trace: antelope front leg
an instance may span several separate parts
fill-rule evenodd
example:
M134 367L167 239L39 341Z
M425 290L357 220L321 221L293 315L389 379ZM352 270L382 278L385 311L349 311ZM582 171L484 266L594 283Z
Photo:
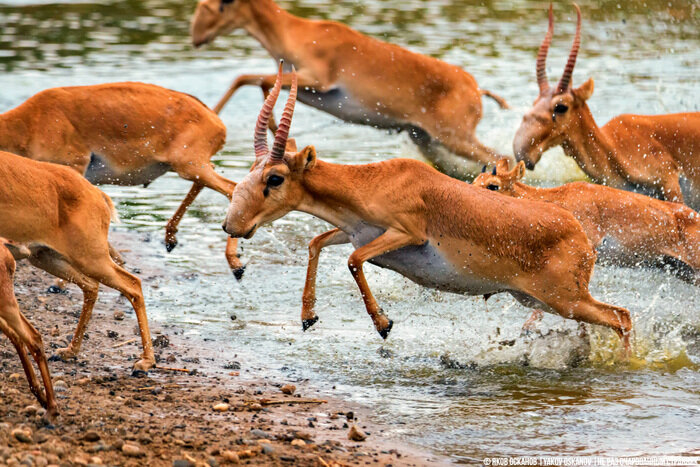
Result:
M302 311L301 315L303 332L307 330L317 322L318 318L314 312L314 308L316 300L316 279L318 263L321 250L326 246L350 243L350 240L346 233L336 228L315 237L309 244L309 260L305 284L302 301Z
M372 319L376 329L383 338L386 339L393 325L393 321L389 320L378 305L369 288L363 272L363 266L364 262L378 256L409 245L419 245L425 243L425 240L420 240L406 233L393 230L387 230L387 231L369 243L355 250L348 260L348 266L360 290L368 313Z
M175 213L168 222L166 226L165 242L166 250L170 253L177 245L176 234L178 230L178 226L182 218L189 207L204 187L201 183L195 182Z

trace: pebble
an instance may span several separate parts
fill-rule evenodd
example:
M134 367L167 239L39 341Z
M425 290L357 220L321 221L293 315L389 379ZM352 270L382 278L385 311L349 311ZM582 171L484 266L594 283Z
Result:
M21 413L24 415L31 416L35 415L38 411L38 407L34 405L29 405L22 409Z
M93 431L89 431L83 436L83 440L91 442L95 442L100 440L102 438L101 437L97 432Z
M34 463L35 467L45 467L48 465L48 461L45 457L41 456L37 456L36 458L35 456Z
M90 383L91 379L89 377L85 377L76 381L76 384L80 385L84 385Z
M9 377L10 380L15 380L20 378L22 376L18 373L11 373Z
M58 380L53 382L53 385L55 392L64 392L68 390L68 386L66 382L62 380Z
M296 386L291 384L286 384L280 388L281 392L288 395L293 395L296 390Z
M139 457L143 455L143 452L142 452L140 447L132 444L131 444L126 443L122 445L121 450L126 456L133 457Z
M295 439L291 441L291 445L294 446L302 447L306 445L305 441L300 439Z
M229 404L225 403L219 403L213 406L213 410L219 412L225 412L229 410L230 406Z
M249 406L249 409L252 411L260 411L262 410L262 406L258 403L254 403Z
M50 331L50 335L53 337L56 337L60 335L60 330L57 325Z
M174 461L173 462L173 467L194 467L194 463L193 465L189 460L183 459L178 459Z
M102 459L100 457L94 456L90 458L90 464L98 465L102 465L103 463Z
M262 452L265 454L270 455L275 453L275 448L272 446L268 444L264 444L266 445L263 445Z
M234 463L235 464L239 463L240 458L236 452L227 450L223 450L222 455L223 459L230 463Z
M25 429L17 428L11 431L11 435L17 440L24 443L32 443L32 431L27 428Z
M125 314L123 311L119 311L119 310L114 312L113 317L114 320L121 321L125 318Z
M367 437L367 435L363 432L355 425L353 424L349 431L348 435L348 439L352 440L353 441L364 441Z

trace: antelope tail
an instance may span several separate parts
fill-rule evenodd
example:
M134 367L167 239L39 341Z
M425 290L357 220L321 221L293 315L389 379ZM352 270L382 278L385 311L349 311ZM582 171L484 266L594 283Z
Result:
M110 197L106 194L100 190L103 197L110 211L110 220L114 223L119 225L120 221L118 213Z
M486 96L494 100L501 108L502 109L508 109L512 108L510 106L505 99L495 94L490 91L482 89L479 89L479 91L482 96Z

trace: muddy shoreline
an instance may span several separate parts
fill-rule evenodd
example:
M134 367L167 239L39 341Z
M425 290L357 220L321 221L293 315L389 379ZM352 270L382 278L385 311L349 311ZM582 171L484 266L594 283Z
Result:
M123 297L106 297L103 287L78 358L73 361L51 361L50 368L56 389L61 415L52 425L42 419L43 410L31 395L15 351L6 338L0 338L0 465L117 465L196 466L236 464L275 465L434 465L448 463L445 459L381 436L385 428L368 422L369 409L319 392L311 382L292 382L296 387L291 395L288 382L264 370L248 367L244 359L234 355L223 361L215 343L197 336L187 335L182 327L150 320L158 366L172 368L151 370L148 375L132 376L131 367L141 352L134 314ZM65 294L48 294L47 289L54 282L51 276L22 262L18 264L15 288L20 307L30 321L42 334L47 356L68 343L76 326L82 302L80 290L71 285ZM140 271L146 289L151 274L127 249L124 253L128 269ZM353 426L368 437L363 441L351 441L347 436ZM127 245L129 234L118 234L111 239L118 248Z

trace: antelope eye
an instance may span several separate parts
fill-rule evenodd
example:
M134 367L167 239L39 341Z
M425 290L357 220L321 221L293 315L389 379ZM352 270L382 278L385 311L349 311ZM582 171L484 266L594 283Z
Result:
M284 177L277 175L271 175L267 180L267 186L270 187L276 187L281 185L284 181Z
M490 184L485 187L489 190L493 191L497 191L499 190L499 186L494 184Z
M559 103L554 106L554 113L559 114L563 114L567 112L569 108L567 105Z

